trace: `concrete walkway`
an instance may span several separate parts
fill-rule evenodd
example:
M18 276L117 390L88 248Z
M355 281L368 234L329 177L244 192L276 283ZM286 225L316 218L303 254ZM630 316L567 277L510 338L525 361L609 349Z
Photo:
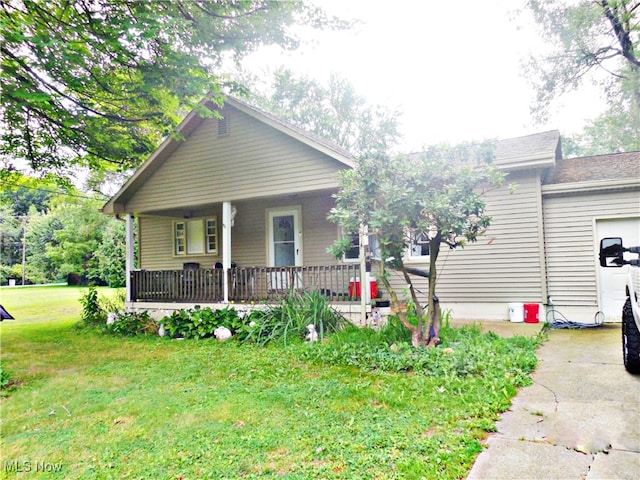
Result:
M620 324L606 324L602 327L579 330L549 330L547 340L538 350L539 365L533 377L534 384L521 390L513 400L512 408L504 413L497 427L497 432L489 436L486 449L479 455L467 480L546 479L623 479L640 480L640 376L632 376L625 371L622 362ZM484 328L496 331L489 322ZM501 329L510 330L506 323Z

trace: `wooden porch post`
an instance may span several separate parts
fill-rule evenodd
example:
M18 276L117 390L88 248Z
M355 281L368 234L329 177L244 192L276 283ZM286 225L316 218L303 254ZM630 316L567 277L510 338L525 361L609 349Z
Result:
M229 303L229 277L228 273L231 266L231 224L232 220L231 211L231 203L225 200L222 207L222 253L223 275L223 299L224 303Z
M131 281L131 273L135 267L134 258L134 216L130 213L126 215L125 222L125 243L126 253L125 268L126 290L126 302L132 302L131 289L132 288Z
M368 229L366 225L361 225L359 235L359 247L360 269L360 284L361 324L366 325L367 319L366 312L367 298L369 295L369 288L368 275L366 271L366 247L368 244Z

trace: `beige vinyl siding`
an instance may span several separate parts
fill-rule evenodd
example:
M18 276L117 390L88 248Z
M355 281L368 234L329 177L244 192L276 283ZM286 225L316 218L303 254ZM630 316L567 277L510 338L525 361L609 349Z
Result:
M540 219L540 188L538 175L532 171L524 173L511 173L507 179L507 184L513 182L517 184L514 193L509 195L509 185L487 193L487 213L493 217L492 223L486 234L464 248L450 249L443 245L439 255L437 293L442 302L541 302L543 294L543 285ZM426 278L412 277L425 298L428 291ZM393 275L395 286L401 288L405 282L398 276ZM429 265L421 265L427 269Z
M127 204L127 211L152 211L170 207L175 208L188 207L220 202L332 188L337 187L337 171L345 167L337 161L235 109L229 109L230 133L221 137L217 136L217 119L205 119L192 134L158 169Z
M173 234L173 222L179 218L156 216L140 216L139 221L139 248L140 268L148 270L162 270L181 269L185 262L199 262L202 268L209 268L215 263L221 261L221 252L217 255L208 254L196 255L174 255ZM221 210L217 208L210 211L206 216L216 216L218 220L218 232L219 245L222 232L221 227Z
M639 189L634 191L609 191L598 193L589 193L569 195L544 195L543 202L545 216L544 221L549 295L557 305L598 306L597 279L597 261L596 250L599 239L595 239L595 220L603 218L628 217L640 217Z
M237 211L232 230L232 261L239 266L267 266L266 221L266 210L271 208L300 206L302 211L303 241L303 259L305 265L331 265L339 262L325 250L337 239L337 226L326 219L328 212L335 205L330 191L315 194L251 201L234 202ZM203 268L208 268L214 263L222 260L222 251L217 255L173 256L173 223L176 218L157 216L141 216L140 221L140 239L142 247L140 251L141 267L148 270L181 269L184 262L199 262ZM215 206L209 214L217 216L220 240L222 235L222 221L220 204Z

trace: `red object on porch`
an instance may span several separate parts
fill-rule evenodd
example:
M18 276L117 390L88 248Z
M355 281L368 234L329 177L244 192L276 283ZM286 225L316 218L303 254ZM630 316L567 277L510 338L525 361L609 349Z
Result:
M359 277L351 277L349 284L349 295L352 297L359 297L361 294L361 286ZM370 294L371 298L378 298L378 290L377 283L375 277L370 277Z
M524 323L539 323L539 304L524 304Z

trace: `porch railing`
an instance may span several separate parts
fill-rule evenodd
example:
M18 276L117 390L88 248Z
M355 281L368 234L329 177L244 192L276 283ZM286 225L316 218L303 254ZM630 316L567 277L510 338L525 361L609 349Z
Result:
M360 274L359 264L347 264L345 265L288 267L257 267L233 268L228 270L229 300L236 302L267 302L280 299L292 289L307 291L319 291L331 301L339 301L354 302L358 300L359 288L355 288L354 281ZM193 302L214 303L223 301L223 269L197 269L193 270L163 270L155 271L139 270L131 272L131 297L133 301L176 302Z

